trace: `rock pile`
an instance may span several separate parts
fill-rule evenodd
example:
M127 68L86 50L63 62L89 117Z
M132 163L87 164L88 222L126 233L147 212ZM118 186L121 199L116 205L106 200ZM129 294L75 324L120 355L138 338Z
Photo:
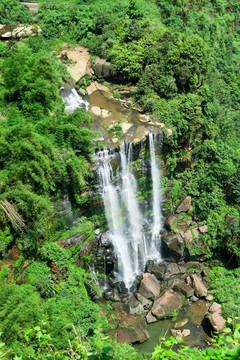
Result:
M193 260L198 260L204 258L204 255L207 254L207 250L202 239L202 235L208 231L207 225L202 225L197 223L191 211L191 196L187 196L180 204L177 208L174 214L170 214L166 219L165 226L168 231L164 231L162 235L163 247L163 252L166 257L171 256L175 259L178 260L185 258Z
M198 262L193 262L187 263L183 262L175 263L166 261L156 265L153 261L149 261L146 268L147 272L143 274L135 285L131 288L131 292L125 291L125 293L121 293L119 284L113 284L114 288L108 291L104 295L105 299L112 302L113 312L110 311L107 315L109 321L113 323L110 315L115 314L114 320L115 330L111 330L112 334L117 341L125 341L129 343L143 342L149 337L147 328L147 324L166 318L174 316L182 306L198 301L200 299L206 299L207 295L207 288L208 284L204 273L201 269L202 265ZM187 324L188 319L184 319L175 324L173 332L179 340L190 335L189 329L178 330Z
M213 304L209 304L209 312L205 315L205 319L207 323L207 325L212 333L218 332L222 330L226 327L226 321L222 315L221 313L222 309L222 306L219 304L215 302Z

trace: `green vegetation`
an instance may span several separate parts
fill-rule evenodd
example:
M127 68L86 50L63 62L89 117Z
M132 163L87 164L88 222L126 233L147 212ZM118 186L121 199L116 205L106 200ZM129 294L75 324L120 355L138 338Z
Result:
M0 22L1 24L14 25L18 22L23 23L30 23L31 21L31 16L29 12L25 6L21 4L20 4L18 0L1 0L0 7Z
M41 37L20 43L9 49L8 56L1 60L2 80L4 84L1 88L2 110L5 116L0 122L1 141L0 139L1 164L0 175L1 181L0 198L2 211L0 217L3 240L1 245L2 251L6 250L13 239L17 239L27 253L35 253L40 241L56 230L55 221L49 222L49 214L55 215L51 204L60 198L67 189L72 201L72 207L85 206L88 199L80 194L85 192L87 183L91 181L92 174L89 168L90 155L93 151L92 132L86 128L92 121L89 114L84 112L77 112L65 115L63 102L59 96L59 88L63 83L63 79L67 77L65 69L50 50L49 46Z
M223 309L223 313L225 317L229 317L233 319L236 318L238 319L240 316L240 308L239 285L239 280L240 268L232 270L228 270L223 267L216 267L211 270L209 277L210 282L211 280L211 289L210 287L211 292L214 296L222 305ZM231 289L231 291L228 290Z
M34 22L42 28L41 36L18 41L0 42L0 293L0 358L17 360L34 359L127 359L239 359L239 321L240 293L239 282L240 242L239 212L240 208L240 89L239 65L240 45L240 5L235 0L166 0L123 0L119 1L101 0L43 1L36 17L32 18L26 8L16 0L0 0L0 23L9 25ZM233 269L215 268L210 275L212 292L215 299L222 303L224 315L235 319L231 324L232 335L218 340L214 347L202 351L183 346L176 353L173 349L175 339L165 340L150 354L139 354L129 345L116 344L103 334L103 329L109 326L105 318L99 316L99 306L89 298L86 288L95 287L91 277L82 269L74 265L79 247L94 236L95 227L104 227L105 219L101 209L91 207L88 193L94 185L91 157L94 149L90 127L93 122L89 113L78 111L68 114L64 112L64 104L59 95L59 88L70 79L66 69L56 56L62 41L86 46L93 56L103 57L112 63L115 77L120 82L137 86L135 102L156 119L172 129L173 136L164 136L161 144L165 167L164 190L173 178L169 206L171 210L188 194L192 197L192 211L201 224L208 224L208 231L202 237L211 258L219 258ZM64 249L55 242L77 234L84 235L80 243L69 250ZM139 200L150 196L148 176L144 174L139 180ZM67 216L58 217L58 205L67 193L70 203ZM110 129L120 138L122 131L120 123ZM14 257L17 248L17 255L11 264L5 260L8 251ZM84 79L80 85L87 87L89 79ZM135 161L135 171L140 166ZM115 92L115 99L121 95Z

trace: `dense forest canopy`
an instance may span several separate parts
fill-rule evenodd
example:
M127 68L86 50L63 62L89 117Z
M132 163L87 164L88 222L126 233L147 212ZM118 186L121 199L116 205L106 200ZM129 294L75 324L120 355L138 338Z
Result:
M167 348L173 344L167 343L152 354L139 355L130 346L111 343L102 334L102 328L107 326L104 318L99 316L99 307L89 299L86 287L94 286L91 277L82 269L74 266L77 249L63 250L55 241L79 232L85 233L88 239L92 237L95 227L106 227L104 214L91 208L86 193L94 187L94 173L92 169L93 140L94 132L88 129L93 121L89 112L79 111L67 114L59 92L60 87L70 80L65 66L57 56L64 42L87 47L93 57L100 56L112 64L115 78L123 84L137 86L133 101L157 121L164 123L173 130L173 137L163 137L162 146L163 160L166 171L165 184L173 178L172 201L175 205L188 194L192 197L192 211L201 223L208 225L208 232L203 235L209 258L218 259L231 269L217 269L212 275L213 291L226 309L227 317L239 316L240 206L240 3L234 0L123 0L116 2L108 0L42 1L35 18L18 0L0 0L0 23L9 25L34 23L42 28L41 35L17 41L0 42L0 282L0 357L8 359L157 359L238 359L238 350L232 350L232 337L227 345L220 340L217 348L202 351L186 348L177 353ZM65 220L55 217L55 205L67 192L73 213L83 216ZM10 270L5 263L7 251L17 245L20 254ZM229 283L234 289L230 297L224 289ZM235 341L239 339L239 325L234 332Z

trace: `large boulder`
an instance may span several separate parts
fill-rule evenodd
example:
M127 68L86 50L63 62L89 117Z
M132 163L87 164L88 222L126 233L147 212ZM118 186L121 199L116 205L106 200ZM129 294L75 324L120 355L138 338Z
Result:
M146 273L144 274L143 275L143 279L142 279L140 284L139 293L148 299L151 298L153 299L157 297L160 293L160 283L155 276L155 275L147 273Z
M92 75L92 73L90 57L88 50L80 46L76 47L74 47L70 49L66 49L62 51L62 56L66 56L68 60L71 60L71 62L68 66L68 70L72 78L75 82L77 82L83 77L86 75Z
M111 63L108 62L104 59L100 59L102 58L97 57L94 66L94 70L97 77L104 77L105 79L109 79L113 77L113 69Z
M149 134L149 133L146 127L144 126L138 126L136 129L135 133L133 135L133 144L135 145L140 143L146 139Z
M208 252L208 250L202 239L199 237L194 237L194 232L190 234L189 232L190 230L186 232L184 233L186 234L180 234L184 237L186 256L189 259L195 260L193 259L203 259Z
M191 277L193 281L193 283L192 285L195 290L195 293L197 297L202 298L207 296L207 290L205 286L201 280L196 274L192 274Z
M104 294L105 299L108 300L118 302L121 300L119 295L116 289L114 289L105 293Z
M132 296L124 305L124 310L130 314L135 314L140 315L144 313L143 305L134 297L136 296Z
M98 90L101 91L108 92L110 91L109 88L104 85L101 84L95 81L96 82L92 82L86 89L86 92L89 96L93 94L94 92ZM92 113L98 116L107 117L109 116L109 111L101 108L97 106L91 106L90 109ZM99 111L100 109L100 113ZM95 108L97 109L94 109Z
M152 315L151 311L150 310L146 317L147 324L148 323L152 323L157 321L157 318L156 317Z
M167 255L172 254L178 258L178 259L183 257L184 247L184 242L181 236L178 234L166 232L162 234L162 244L163 252Z
M156 299L155 300L151 311L154 316L158 319L162 319L171 315L171 313L179 309L180 309L183 304L184 300L184 297L178 293L172 290L167 290L163 295Z
M194 289L183 281L179 283L174 286L174 290L185 296L186 298L190 298L188 297L194 296Z
M144 296L139 293L136 293L136 297L138 301L142 304L144 310L147 311L151 308L151 301L150 301L144 297Z
M176 225L177 219L174 215L170 215L167 219L165 223L166 228L171 231L174 227L175 223Z
M165 274L165 278L168 279L172 277L174 275L178 275L180 273L178 265L175 263L171 262L166 265Z
M127 343L141 343L145 341L150 338L150 335L146 321L143 317L141 317L134 315L125 315L121 318L117 332L117 338L118 342L122 343L126 342Z
M191 202L191 196L187 196L181 203L178 207L176 211L178 213L184 212L188 212L190 210Z
M214 313L218 311L220 311L221 313L222 308L221 304L219 304L215 302L210 306L209 311L210 313Z
M226 326L226 321L222 315L220 310L210 314L212 313L207 313L205 316L205 318L207 325L211 330L211 331L216 332L223 330Z
M146 267L146 271L150 273L155 275L158 280L164 280L165 278L164 274L165 272L166 264L164 263L162 263L158 265L153 262L155 261L149 260L147 263Z

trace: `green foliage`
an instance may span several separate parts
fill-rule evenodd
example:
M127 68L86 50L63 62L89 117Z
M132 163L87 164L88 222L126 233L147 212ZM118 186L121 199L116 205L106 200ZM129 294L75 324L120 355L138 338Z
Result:
M223 314L226 318L229 317L234 318L240 316L240 295L239 280L240 268L233 270L228 270L223 267L214 267L210 272L209 277L210 282L211 280L211 285L210 290L216 300L222 304ZM228 290L231 289L231 291Z
M76 331L87 345L87 336L89 342L94 339L94 329L108 325L104 319L99 317L99 310L98 306L89 300L84 284L87 278L87 276L83 270L71 267L68 271L68 278L61 278L61 286L58 286L55 279L55 289L58 291L54 291L53 272L46 264L38 260L29 266L26 271L28 283L20 286L14 284L10 286L6 284L1 284L0 301L0 315L1 323L0 328L3 333L3 340L15 355L25 358L42 359L46 359L51 348L53 353L57 350L65 349L64 354L67 352L70 340L74 348L79 342L79 338L76 337ZM51 282L53 285L51 291Z
M3 253L13 241L14 239L10 231L10 228L6 226L5 227L3 231L0 230L0 252Z
M59 245L55 243L51 243L46 245L41 248L40 256L42 260L46 261L49 264L53 263L51 262L56 262L61 269L66 268L66 270L69 266L70 255L70 251L64 249L59 246Z
M2 64L1 68L3 80L7 89L6 98L7 96L7 101L14 101L25 114L31 114L37 119L40 114L47 114L56 104L57 100L60 101L58 93L58 89L62 82L62 75L60 71L61 67L54 57L49 54L46 56L45 51L34 52L25 44L20 43L15 52L9 55Z
M121 98L121 94L117 92L116 91L113 95L114 98L116 99L120 99Z
M87 36L88 32L93 31L93 19L92 21L93 14L87 10L88 8L86 4L67 6L59 4L44 4L39 8L38 15L38 19L42 27L42 35L47 38L57 38L69 33L74 40L78 41L84 37Z
M201 351L184 347L174 352L175 339L164 340L152 355L139 355L128 345L115 344L101 334L101 328L107 326L105 319L100 319L98 306L89 300L84 283L93 286L92 278L81 269L73 268L71 256L77 255L78 247L68 252L53 242L79 233L84 235L85 242L94 236L94 226L103 227L105 219L102 210L89 210L87 192L93 178L90 163L93 150L90 114L78 111L68 115L64 111L64 105L59 95L59 89L68 78L65 67L56 59L52 40L56 38L88 47L93 55L104 57L111 62L117 79L137 84L135 99L144 111L152 113L155 119L166 124L162 132L167 135L167 127L171 128L173 135L162 138L162 152L168 177L173 179L170 204L171 211L186 194L192 196L192 208L200 223L208 225L208 232L200 236L209 249L209 257L224 254L229 264L234 265L240 258L239 206L240 202L239 139L240 132L239 111L240 96L239 63L239 19L240 10L238 2L231 0L201 1L163 0L123 0L116 2L109 0L69 0L70 6L63 5L64 0L46 4L40 6L36 21L42 27L42 36L14 43L0 44L0 110L6 117L0 120L0 202L11 208L11 214L0 208L0 251L3 256L13 242L17 242L22 254L11 272L5 264L0 274L0 329L1 333L0 358L9 348L6 358L25 359L65 359L69 358L96 359L139 359L146 357L156 359L237 359L240 351L234 341L239 340L239 327L235 328L233 335L219 340L215 347ZM239 316L239 270L215 269L210 276L212 281L211 290L215 298L223 304L223 313L228 316ZM15 0L2 0L0 6L0 22L10 24L17 21L25 23L31 20L28 10ZM71 204L71 211L85 214L79 221L72 222L72 214L64 219L55 218L53 206L67 191ZM144 199L151 195L149 179L144 175L139 180L139 198ZM21 273L24 259L38 257ZM121 123L110 129L122 137ZM80 85L86 87L89 81L85 78ZM19 285L14 284L15 273L18 278Z
M44 262L40 261L35 261L28 267L26 273L28 274L27 281L30 285L35 286L37 290L40 294L42 297L47 298L53 296L55 293L55 285L51 278L50 269Z
M113 133L116 133L117 137L120 139L122 135L122 130L121 121L119 121L118 124L114 125L109 128L109 131Z
M140 18L142 15L140 11L139 10L138 3L137 5L137 0L130 0L129 3L129 5L127 11L127 15L132 19Z
M90 155L93 151L92 132L85 127L93 124L89 113L79 111L69 114L64 113L64 106L59 94L59 87L62 83L65 76L65 70L55 56L46 40L40 37L35 39L31 38L12 47L1 63L2 73L5 89L0 103L5 104L6 119L0 119L0 179L1 183L0 196L0 201L6 201L15 211L15 217L9 216L0 209L0 220L2 232L1 252L5 251L12 241L12 236L16 237L16 233L19 229L14 219L19 216L22 220L19 241L25 253L32 256L36 251L42 239L49 235L49 216L54 213L50 203L60 197L62 192L68 190L73 206L85 206L88 200L87 196L82 196L86 189L86 181L91 179L92 174L89 170Z
M25 6L21 4L20 4L18 0L1 0L0 7L0 23L3 24L13 25L17 22L24 23L29 23L31 20L31 16L29 12Z
M152 355L152 359L158 360L167 359L172 359L181 360L186 359L193 360L197 359L204 360L214 359L219 360L223 359L228 360L228 359L235 360L239 359L240 349L238 342L235 346L230 345L235 341L239 340L239 334L238 332L239 326L236 326L236 336L230 337L226 340L223 336L219 338L215 347L200 350L196 348L191 349L187 346L182 346L182 348L176 352L172 348L175 344L180 343L173 337L171 337L167 340L163 339L161 346L157 346L153 354Z
M2 281L2 280L7 278L9 274L9 270L7 266L8 265L3 265L1 269L0 276L0 281Z

